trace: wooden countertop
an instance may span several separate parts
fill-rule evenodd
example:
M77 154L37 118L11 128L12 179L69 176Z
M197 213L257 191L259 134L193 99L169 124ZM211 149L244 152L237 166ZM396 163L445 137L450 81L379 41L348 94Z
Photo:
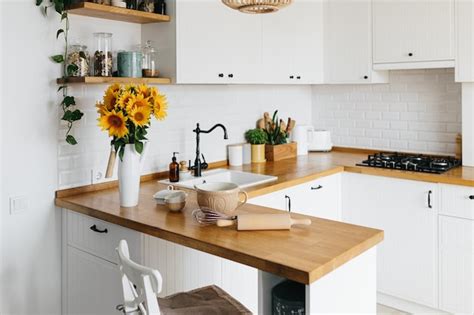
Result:
M238 262L306 284L310 284L383 240L383 231L311 217L312 225L308 227L295 227L290 231L278 231L238 232L231 228L204 227L197 225L190 213L197 208L194 192L190 191L188 203L182 213L170 213L162 206L156 205L151 195L164 187L155 180L158 176L147 176L141 186L139 206L132 208L120 208L118 190L115 183L110 183L78 188L57 192L56 205L173 242ZM326 153L313 153L307 156L276 162L229 168L263 174L278 176L278 181L246 189L251 197L261 195L343 171L365 174L440 183L474 186L474 168L460 167L440 175L362 167L354 166L368 156L366 151L349 150ZM238 213L272 213L281 211L248 204L238 210ZM294 213L294 217L306 217Z

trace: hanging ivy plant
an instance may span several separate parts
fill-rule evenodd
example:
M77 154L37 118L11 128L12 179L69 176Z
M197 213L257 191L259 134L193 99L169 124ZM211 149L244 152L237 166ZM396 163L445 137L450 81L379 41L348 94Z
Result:
M70 76L76 71L78 70L78 66L74 64L66 65L68 53L69 18L66 9L72 0L36 0L36 6L40 7L45 17L52 8L59 15L63 26L56 31L56 38L58 39L62 36L64 40L65 48L63 54L54 55L49 58L55 63L63 65L63 80ZM74 122L79 121L84 115L80 110L75 108L76 102L74 97L68 94L68 85L63 85L58 88L58 93L61 92L63 98L60 106L63 112L61 120L67 122L66 142L72 145L78 144L75 138L71 133ZM85 53L81 53L80 58L86 59Z

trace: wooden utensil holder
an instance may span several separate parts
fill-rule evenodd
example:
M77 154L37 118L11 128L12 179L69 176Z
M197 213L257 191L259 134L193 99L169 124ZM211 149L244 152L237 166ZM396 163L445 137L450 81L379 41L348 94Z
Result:
M285 159L294 158L297 156L297 143L295 142L291 142L291 143L276 145L265 145L265 156L267 161L277 161Z

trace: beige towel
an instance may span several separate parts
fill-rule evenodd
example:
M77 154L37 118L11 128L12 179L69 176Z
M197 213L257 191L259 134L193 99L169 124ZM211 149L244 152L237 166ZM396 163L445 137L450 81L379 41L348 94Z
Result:
M216 286L209 286L183 293L179 293L163 298L158 299L161 311L164 315L182 315L186 314L201 315L226 314L230 315L237 314L252 314L248 309L223 290Z

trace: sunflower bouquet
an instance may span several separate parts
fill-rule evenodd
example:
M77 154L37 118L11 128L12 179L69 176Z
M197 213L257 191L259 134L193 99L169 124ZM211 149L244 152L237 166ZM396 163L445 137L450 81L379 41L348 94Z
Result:
M164 120L167 115L168 104L165 96L161 94L155 87L149 87L146 85L132 85L122 86L118 84L113 84L107 88L102 101L97 103L96 107L99 114L99 126L104 130L108 131L109 136L113 138L111 143L122 161L126 144L134 144L135 149L140 155L143 151L144 143L146 141L147 129L150 128L152 115L158 120Z

